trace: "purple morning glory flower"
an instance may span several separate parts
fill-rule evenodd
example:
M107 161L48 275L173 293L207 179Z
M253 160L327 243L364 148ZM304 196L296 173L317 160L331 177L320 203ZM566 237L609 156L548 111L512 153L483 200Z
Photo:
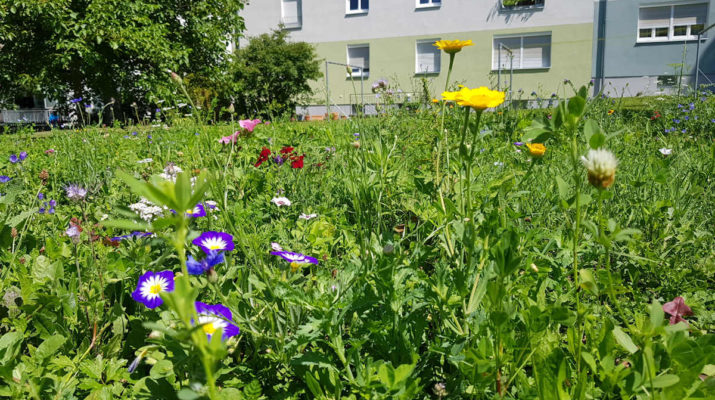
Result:
M292 263L302 264L311 263L317 265L319 261L315 258L298 253L285 251L275 251L270 253L273 255L280 256L285 260Z
M133 135L131 136L136 136L139 134L135 131L134 130L131 134Z
M202 329L207 335L208 339L211 340L213 334L218 330L222 330L222 341L239 334L240 330L236 325L232 323L232 313L228 308L221 304L213 305L206 304L202 302L196 301L195 305L198 316L198 324L201 325Z
M40 207L38 211L39 214L43 214L45 213L45 209L44 207Z
M127 139L130 137L127 135L125 135L124 138Z
M39 200L43 200L44 198L44 194L40 192L39 194L38 192L38 196L37 196Z
M685 133L687 132L687 129L684 129L680 132Z
M678 119L674 119L674 121L672 121L676 124L679 124L681 121Z
M27 152L24 151L19 154L19 159L20 161L24 161L27 157L28 156Z
M525 144L522 142L514 142L513 144L516 146L521 146Z
M193 244L199 246L206 254L210 254L213 251L232 251L234 247L233 239L232 235L223 232L209 231L203 233L198 237L192 241Z
M9 161L14 164L15 162L16 164L19 160L18 156L16 154L13 154L9 157Z
M689 116L685 116L684 119L686 121L690 120L689 119Z
M150 133L148 136L147 134L147 139L152 139L152 135Z
M148 271L139 278L136 290L132 294L132 298L138 302L142 303L147 307L151 309L155 308L164 303L159 294L171 292L174 290L174 273L171 271L164 271L156 273L152 271Z
M53 199L52 198L49 202L49 206L52 207L54 207L56 205L56 201Z
M679 107L679 109L683 107L682 104L678 104L677 107L678 109Z
M193 209L187 210L186 211L185 215L192 218L205 217L206 213L204 207L201 203L198 203Z
M695 108L694 102L693 104L692 101L689 105L689 109L692 110Z
M70 103L71 103L75 104L78 103L84 99L81 97L78 98L72 99L71 98Z
M8 177L10 176L6 176L2 175L4 176L0 176L0 183L5 183L9 182L12 178Z
M148 232L135 231L130 234L118 236L110 238L111 241L120 241L134 237L142 238L146 237L151 236L154 234L150 232Z
M711 119L711 123L715 123L715 119Z
M76 184L71 184L65 187L66 195L70 200L75 201L80 201L85 198L87 194L87 190Z
M212 251L202 260L197 261L189 254L186 264L189 274L196 275L200 275L206 272L210 269L219 264L223 263L225 261L224 254L220 252Z
M281 165L284 163L284 158L279 155L273 159L276 164L280 166Z

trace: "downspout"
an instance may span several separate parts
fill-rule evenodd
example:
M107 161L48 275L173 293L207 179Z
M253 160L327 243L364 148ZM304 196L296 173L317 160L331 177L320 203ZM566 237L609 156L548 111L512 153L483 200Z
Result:
M598 11L596 53L596 66L594 88L594 95L601 92L605 85L605 57L606 35L607 0L599 0Z

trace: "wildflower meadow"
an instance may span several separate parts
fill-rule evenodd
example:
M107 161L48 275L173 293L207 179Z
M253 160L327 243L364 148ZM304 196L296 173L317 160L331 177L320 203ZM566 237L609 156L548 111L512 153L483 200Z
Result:
M623 99L589 94L590 84L576 85L566 80L552 108L526 108L478 82L450 83L436 100L401 108L384 106L377 116L334 121L300 122L239 118L211 124L200 118L178 118L154 123L109 127L89 125L37 133L27 129L2 135L0 165L0 397L23 399L644 399L715 399L715 180L715 98L706 90L686 96L642 99L637 108ZM438 47L450 55L450 69L468 41L443 42Z

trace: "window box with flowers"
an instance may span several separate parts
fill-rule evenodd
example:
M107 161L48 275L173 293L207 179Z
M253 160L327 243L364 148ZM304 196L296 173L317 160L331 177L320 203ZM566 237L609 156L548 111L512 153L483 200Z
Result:
M500 0L501 5L501 9L506 11L517 10L543 9L545 0Z

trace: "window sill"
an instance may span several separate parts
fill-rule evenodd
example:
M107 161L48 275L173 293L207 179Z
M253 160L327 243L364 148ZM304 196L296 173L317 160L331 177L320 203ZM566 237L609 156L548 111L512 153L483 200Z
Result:
M426 10L437 9L441 8L441 4L428 4L424 5L416 5L415 8L417 10Z
M352 16L367 15L369 10L349 10L344 14L347 16Z
M699 39L696 37L685 37L681 38L677 38L649 39L637 39L635 44L655 44L672 43L695 42ZM701 41L705 41L708 39L707 35L700 38Z
M513 71L516 72L545 72L551 69L550 65L549 67L543 67L521 68L514 68ZM499 69L492 68L491 72L494 73L498 73ZM506 72L507 74L510 70L507 68L503 69L501 69L502 73Z
M288 23L282 22L283 28L287 30L297 30L302 28L302 23Z
M439 71L424 72L426 71L417 71L414 73L416 77L417 76L437 76L439 75L441 71L437 70Z
M353 74L346 74L346 79L350 80L351 79L355 79L360 80L361 78L363 79L365 79L369 78L369 73L366 72L361 75L359 73Z

